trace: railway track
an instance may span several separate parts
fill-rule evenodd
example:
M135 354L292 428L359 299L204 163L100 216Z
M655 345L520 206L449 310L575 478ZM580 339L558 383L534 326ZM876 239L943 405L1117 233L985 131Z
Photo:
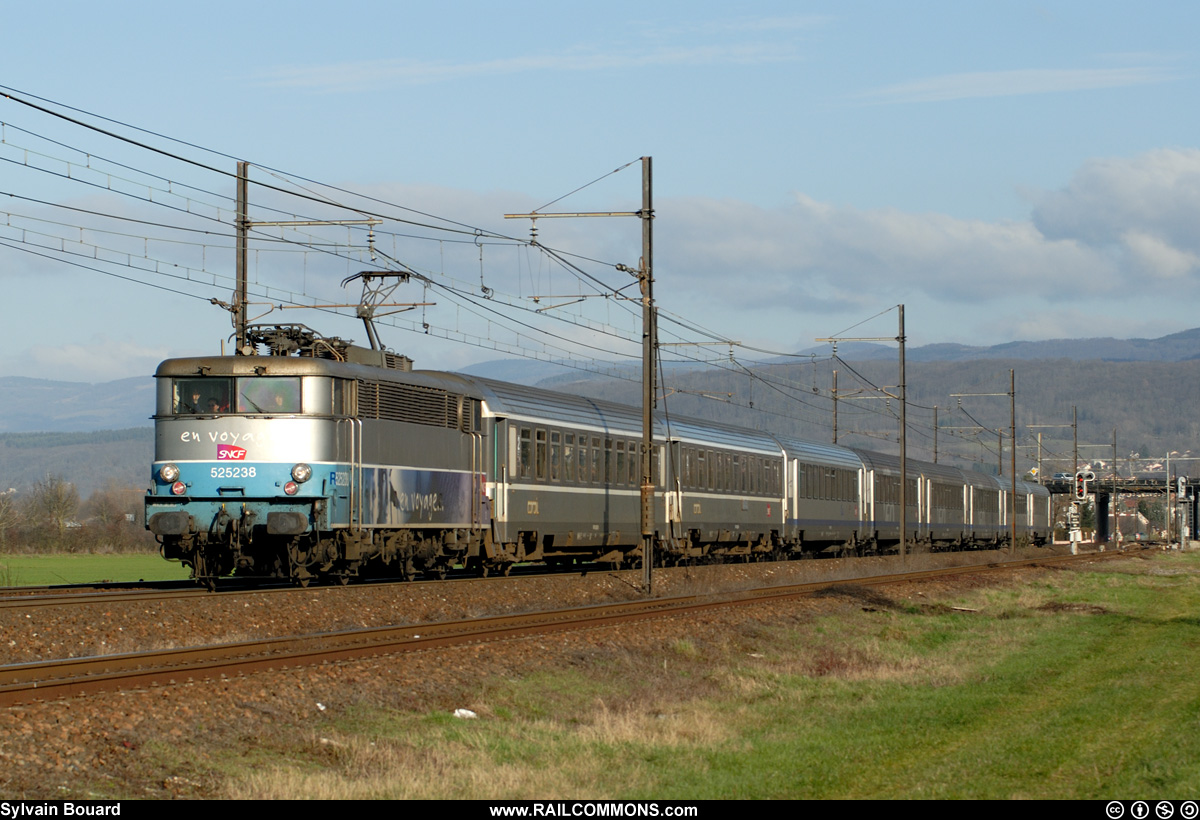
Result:
M273 592L303 594L308 591L367 586L430 584L446 582L485 580L492 582L502 582L507 578L533 577L549 574L544 568L518 567L508 575L490 575L482 578L474 571L456 570L443 579L428 577L409 579L394 577L367 578L350 585L318 584L302 587L278 578L225 578L214 591L198 585L193 580L179 581L74 584L40 586L0 587L0 610L88 604L104 604L124 601L193 599L202 599L215 595ZM583 574L610 570L607 565L579 564L552 572L567 574Z
M103 605L126 602L153 602L190 599L203 600L216 596L273 594L300 595L346 587L332 584L301 587L280 579L238 581L226 578L214 592L191 581L157 583L56 585L43 587L16 587L0 588L0 611L7 609L25 610L42 608L51 609L62 606ZM395 578L370 579L348 587L399 585L407 586L472 581L503 582L508 578L535 577L538 573L515 572L509 576L489 576L484 579L473 573L454 573L444 579L425 578L410 580ZM579 573L603 570L591 566L560 572Z
M682 615L719 607L747 605L810 595L822 590L847 586L878 586L921 581L971 573L1002 571L1028 566L1066 565L1075 562L1125 556L1129 553L1090 553L1081 555L1048 556L849 579L762 587L704 595L691 595L423 624L357 629L146 652L137 652L0 666L0 706L33 701L239 675L264 670L339 661L373 655L421 651L462 644L523 638L552 632L605 627L636 620Z

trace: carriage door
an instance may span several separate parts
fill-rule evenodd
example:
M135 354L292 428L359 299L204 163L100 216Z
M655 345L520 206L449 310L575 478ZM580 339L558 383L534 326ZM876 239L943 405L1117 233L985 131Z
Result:
M487 487L491 501L494 528L493 537L500 541L506 540L508 534L504 532L508 506L509 453L516 453L515 439L516 429L506 419L496 417L493 421L491 436L490 468ZM515 440L510 443L510 436Z
M482 527L488 525L490 518L490 506L486 499L487 463L486 443L487 439L482 421L482 403L478 400L463 396L461 400L463 412L460 429L467 430L470 438L471 482L471 526L477 532Z
M785 459L786 476L784 518L785 531L791 532L787 529L792 519L798 519L800 491L799 480L800 476L798 459Z
M664 490L665 510L665 519L670 525L670 531L676 537L680 537L682 533L682 505L683 501L679 477L680 446L678 441L670 441L660 451L660 474L657 478Z
M360 524L361 515L362 475L362 422L360 418L346 418L337 420L337 431L339 461L347 461L348 473L335 469L333 477L333 514L330 518L330 524L349 525L351 529L357 529Z

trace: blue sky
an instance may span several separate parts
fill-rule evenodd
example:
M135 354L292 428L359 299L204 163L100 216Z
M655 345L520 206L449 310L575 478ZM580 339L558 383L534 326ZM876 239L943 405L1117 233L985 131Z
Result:
M529 224L501 218L536 208L646 154L654 157L656 294L663 310L714 335L772 350L796 350L902 302L912 343L991 344L1012 340L1106 335L1153 337L1199 325L1190 295L1200 271L1200 148L1197 144L1196 5L1179 2L690 3L359 3L340 9L308 2L244 4L43 3L7 11L0 85L229 154L204 160L232 171L234 157L493 232L526 238ZM229 331L228 315L203 300L230 298L224 284L188 284L187 297L32 254L20 235L34 217L70 221L34 199L168 221L187 220L22 166L27 144L47 138L230 195L233 184L70 127L13 101L0 100L9 160L0 169L0 196L0 285L5 289L3 374L94 381L148 373L165 356L213 352ZM594 331L637 336L631 312L607 298L525 315L582 286L544 256L514 247L441 242L432 234L411 240L393 225L381 227L380 244L420 272L494 289L493 314L411 288L396 298L438 302L384 330L384 342L430 368L453 368L520 350L538 356L602 357L595 348L625 351L627 344ZM540 220L541 242L600 261L584 267L615 287L626 282L610 263L636 265L640 245L636 220ZM258 281L328 304L358 297L338 284L354 264L324 264L314 252L272 257L264 245L254 263ZM637 163L554 205L552 211L636 209L641 179ZM364 340L361 324L350 318L275 309L270 320L303 321L328 333ZM212 248L154 251L159 263L230 272L215 240ZM518 333L503 317L558 314L567 318L550 337ZM92 267L162 285L163 278L97 263ZM860 332L891 336L895 319L883 316ZM321 242L342 241L347 232L313 229ZM672 324L677 342L698 337Z

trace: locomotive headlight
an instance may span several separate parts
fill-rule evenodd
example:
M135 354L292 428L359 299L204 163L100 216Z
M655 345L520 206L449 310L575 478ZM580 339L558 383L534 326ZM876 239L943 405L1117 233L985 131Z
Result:
M299 483L303 483L309 480L312 476L312 470L311 466L305 463L296 463L291 470L291 475L294 480Z
M160 468L160 478L166 483L174 483L179 477L180 471L177 465L173 463L167 463Z
M294 495L298 490L298 485L295 483L290 481L284 484L284 492L289 495Z
M186 485L182 482L177 481L172 485L171 492L175 495L183 495L186 490Z

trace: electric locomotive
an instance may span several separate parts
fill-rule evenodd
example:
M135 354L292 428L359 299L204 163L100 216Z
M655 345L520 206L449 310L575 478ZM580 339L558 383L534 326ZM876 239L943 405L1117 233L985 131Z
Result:
M346 582L373 561L410 577L420 571L443 574L479 538L484 521L480 400L463 380L449 375L411 373L407 359L321 337L300 325L255 328L250 338L276 355L207 357L167 360L158 367L154 484L146 499L146 526L160 539L164 557L184 561L205 584L230 573L291 578L302 584L319 575Z

